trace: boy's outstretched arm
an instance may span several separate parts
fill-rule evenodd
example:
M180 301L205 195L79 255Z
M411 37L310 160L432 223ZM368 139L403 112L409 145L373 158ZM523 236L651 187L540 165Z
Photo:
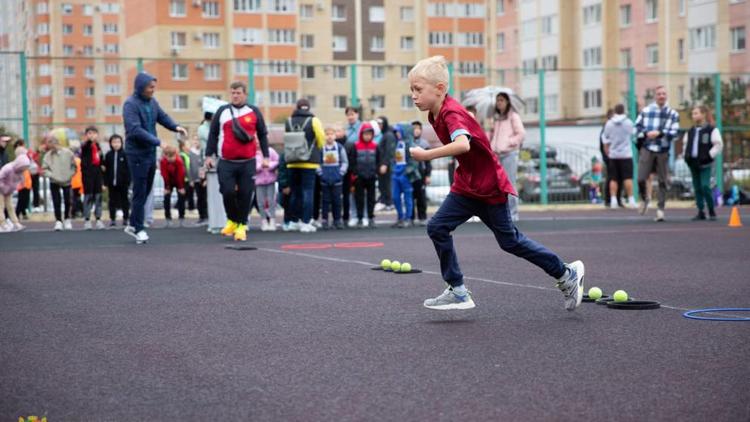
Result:
M410 148L410 154L415 160L424 161L450 156L457 156L465 153L470 150L470 141L466 135L459 135L454 141L449 144L436 148L425 150L420 147L414 147Z

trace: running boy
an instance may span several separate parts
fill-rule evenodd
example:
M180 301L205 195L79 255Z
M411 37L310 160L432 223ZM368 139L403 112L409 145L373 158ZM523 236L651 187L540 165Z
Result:
M442 277L450 285L440 296L424 301L424 307L437 310L468 309L475 307L471 294L466 288L454 248L451 232L475 214L494 234L500 247L505 251L528 260L542 269L557 280L557 287L564 293L566 310L572 311L581 304L584 279L584 265L580 260L566 265L550 250L526 237L513 225L507 205L507 195L517 195L491 149L489 141L481 127L456 100L447 95L448 83L448 72L445 59L440 55L419 61L408 75L412 98L416 106L422 111L428 111L428 118L443 146L428 150L417 147L411 148L411 156L417 160L429 160L454 155L459 163L450 192L427 226L428 234L433 242L440 261Z

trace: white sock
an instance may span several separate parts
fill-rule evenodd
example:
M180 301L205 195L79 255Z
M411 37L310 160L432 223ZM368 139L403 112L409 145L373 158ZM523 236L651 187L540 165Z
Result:
M459 296L463 296L467 294L468 291L464 284L461 285L456 287L454 287L452 288L453 292Z
M634 196L630 196L628 199L629 204L635 204L635 201Z
M615 197L611 197L610 202L610 207L618 207L617 200Z

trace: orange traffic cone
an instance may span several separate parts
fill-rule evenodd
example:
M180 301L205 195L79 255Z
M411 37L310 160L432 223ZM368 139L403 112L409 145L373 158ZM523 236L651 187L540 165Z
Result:
M728 226L731 227L742 227L742 224L738 207L734 206L731 213Z

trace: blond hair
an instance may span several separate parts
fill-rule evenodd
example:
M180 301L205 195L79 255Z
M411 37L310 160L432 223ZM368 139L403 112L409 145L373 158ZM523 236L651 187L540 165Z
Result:
M421 78L430 83L436 85L441 83L448 86L449 82L449 74L446 59L442 56L434 56L421 60L409 71L408 76L409 80L412 80L416 78Z

